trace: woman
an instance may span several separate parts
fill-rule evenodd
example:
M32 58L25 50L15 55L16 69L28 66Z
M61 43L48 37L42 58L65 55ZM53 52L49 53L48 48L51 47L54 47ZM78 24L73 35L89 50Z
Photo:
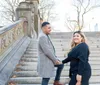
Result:
M69 75L71 79L69 83L69 85L89 85L89 80L91 76L91 68L89 63L88 62L89 58L88 60L89 56L89 49L87 43L86 45L86 41L85 36L80 32L82 31L77 31L73 33L73 38L71 46L71 49L69 53L68 52L68 57L64 60L61 62L64 64L68 62L70 62L70 71Z

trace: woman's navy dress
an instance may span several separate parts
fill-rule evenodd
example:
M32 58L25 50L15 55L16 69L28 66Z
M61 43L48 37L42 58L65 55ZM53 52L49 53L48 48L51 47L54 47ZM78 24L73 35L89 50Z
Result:
M68 53L68 57L64 60L61 62L65 63L70 62L70 70L69 75L71 79L69 83L69 85L76 85L77 80L76 79L76 75L78 74L82 76L82 83L81 81L82 84L80 85L89 85L89 80L91 76L91 68L89 63L88 62L89 58L88 60L89 56L89 49L86 43L80 43L80 44L76 46Z

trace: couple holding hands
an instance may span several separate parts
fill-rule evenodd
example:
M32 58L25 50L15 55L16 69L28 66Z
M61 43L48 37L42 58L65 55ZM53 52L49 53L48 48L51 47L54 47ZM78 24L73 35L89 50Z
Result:
M50 39L49 35L51 31L51 27L49 22L43 22L41 26L41 30L42 28L40 35L39 33L38 42L38 64L37 68L38 74L42 77L42 81L41 85L48 85L48 83L51 77L54 77L54 68L57 67L55 79L53 85L66 85L62 83L61 84L60 79L61 73L63 69L65 63L66 63L70 62L70 66L69 73L70 80L68 85L89 85L89 80L91 76L91 67L88 61L89 59L89 54L90 54L88 45L86 43L85 37L81 31L77 31L73 33L72 39L71 48L68 54L67 56L66 54L66 59L65 59L61 61L58 59L55 53L55 49Z

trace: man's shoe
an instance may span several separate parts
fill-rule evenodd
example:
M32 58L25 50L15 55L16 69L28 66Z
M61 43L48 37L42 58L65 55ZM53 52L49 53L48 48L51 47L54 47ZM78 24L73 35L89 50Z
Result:
M64 85L66 84L62 84L62 83L58 81L54 81L54 84L52 85Z

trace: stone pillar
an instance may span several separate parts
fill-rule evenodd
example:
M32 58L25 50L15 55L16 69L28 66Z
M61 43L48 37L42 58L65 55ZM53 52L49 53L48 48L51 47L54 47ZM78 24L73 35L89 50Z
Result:
M33 24L34 22L34 26L33 26L36 33L38 36L38 30L40 27L39 15L38 8L39 0L26 0L26 2L30 2L32 4L30 5L32 10L34 9L34 16L31 17L34 19Z
M34 27L37 34L38 36L38 28L39 30L38 25L38 16L39 18L38 13L38 2L35 0L33 3L35 8L34 13Z
M19 20L21 18L26 18L26 19L28 22L27 35L30 37L32 37L31 32L31 21L32 23L31 19L30 15L31 17L31 8L29 3L25 2L21 2L16 10L16 20Z
M38 30L40 27L40 23L39 16L38 7L39 1L37 0L26 0L25 2L21 2L16 10L16 20L19 20L21 18L26 18L27 22L28 20L28 24L27 35L30 37L36 37L38 34Z

